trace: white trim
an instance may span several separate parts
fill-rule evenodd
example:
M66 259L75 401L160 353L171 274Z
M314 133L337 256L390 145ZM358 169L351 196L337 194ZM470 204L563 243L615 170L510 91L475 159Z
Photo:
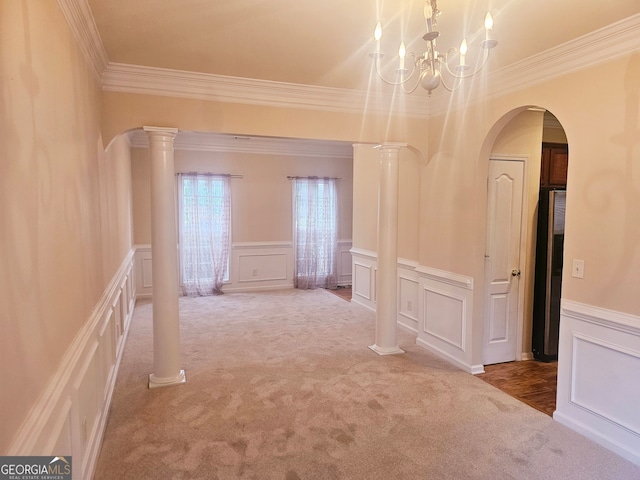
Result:
M416 338L416 344L443 359L454 365L464 371L473 374L484 373L483 365L470 365L462 361L458 358L439 348L431 344L420 338Z
M402 268L406 270L416 270L419 266L420 264L416 261L410 260L405 258L399 257L397 261L398 264L398 268Z
M640 465L640 445L639 420L635 406L640 395L640 389L635 381L640 360L640 316L611 310L563 299L561 303L561 312L558 369L558 389L556 409L554 419L636 464ZM595 383L599 377L603 379L601 383ZM606 358L602 358L603 352L607 352ZM601 370L594 372L591 376L593 368Z
M377 253L373 251L353 247L350 249L350 253L357 256L366 258L372 260L377 260Z
M609 422L613 425L620 427L629 433L640 437L640 427L635 427L629 424L627 420L618 416L616 411L608 412L588 403L584 398L579 398L577 391L579 387L576 381L575 372L572 367L572 379L570 387L570 396L569 400L571 404L581 408ZM579 342L594 345L617 353L635 358L640 365L640 351L617 345L613 343L596 338L592 336L574 332L572 339L572 364L574 368L578 364L577 349Z
M129 304L122 308L116 298L127 301L127 295L121 295L128 290L127 284L132 282L135 249L133 247L125 257L117 271L105 289L93 312L72 341L57 369L44 392L29 413L9 448L7 454L13 456L56 453L51 451L64 433L65 425L71 425L69 442L72 456L76 459L82 478L91 478L96 464L105 429L117 373L122 358L123 348L133 310ZM105 325L111 317L115 322L114 308L119 308L120 313L126 312L126 318L121 320L125 330L120 333L120 340L109 344L100 342L101 335L108 334ZM81 412L96 412L92 423L86 425L87 431L82 430L83 420ZM101 359L110 358L112 363L106 375ZM96 394L83 397L81 392L90 392L95 388ZM109 348L113 350L108 356L99 348ZM88 368L101 368L95 376ZM97 382L83 388L86 382ZM89 406L83 402L96 402Z
M298 157L330 158L335 159L353 159L353 148L351 143L340 141L319 140L242 135L242 136L225 133L180 131L174 141L174 151L197 151L231 153L247 153L265 155L282 155ZM149 148L148 136L140 128L131 131L125 136L133 148Z
M364 91L288 83L185 71L109 62L103 75L103 90L107 91L186 98L202 100L278 107L283 108L302 108L314 110L351 113L360 113L364 110L381 114L388 114L395 109L396 113L411 117L423 117L428 105L428 98L423 96L406 96L400 109L392 94L370 94Z
M564 413L557 410L553 413L553 419L563 425L571 429L610 450L633 463L640 466L640 455L627 447L623 442L619 442L609 437L604 437L601 432L595 428Z
M97 28L90 8L86 0L57 0L60 8L70 28L94 75L97 81L101 81L103 73L107 67L108 63L108 58Z
M607 328L629 333L633 335L640 335L640 317L633 315L601 308L569 300L562 299L561 304L561 311L564 316L602 326Z
M278 248L292 248L294 244L290 241L270 241L266 242L234 242L232 245L232 249L238 250L253 249Z
M632 16L527 58L496 71L488 70L486 82L487 88L481 92L475 91L471 103L481 100L487 100L535 86L567 74L595 66L634 52L640 49L640 13ZM446 112L454 106L468 105L469 99L465 95L452 96L445 94L440 94L431 98L429 114L433 115Z
M453 286L470 290L473 290L473 278L465 275L450 272L420 265L416 269L420 277L427 278L440 282L446 283Z
M295 84L209 74L109 62L103 74L103 89L107 91L166 96L225 102L353 113L368 112L384 114L396 113L415 118L424 118L447 111L453 104L458 105L470 99L463 95L452 96L445 92L439 93L430 98L421 95L403 96L403 102L393 102L393 95L353 90ZM640 14L637 14L493 72L489 71L487 75L487 90L472 90L473 101L483 98L500 96L545 82L557 77L604 63L640 49ZM58 0L62 4L73 0ZM402 109L393 106L402 104Z

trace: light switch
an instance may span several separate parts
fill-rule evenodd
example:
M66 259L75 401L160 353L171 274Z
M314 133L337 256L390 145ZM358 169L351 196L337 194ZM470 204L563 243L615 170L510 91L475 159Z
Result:
M579 278L583 278L584 276L584 260L579 259L575 259L573 260L572 269L572 277Z

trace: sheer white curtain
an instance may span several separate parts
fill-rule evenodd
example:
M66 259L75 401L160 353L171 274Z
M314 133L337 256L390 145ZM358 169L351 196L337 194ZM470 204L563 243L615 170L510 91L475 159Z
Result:
M221 294L223 282L227 275L230 246L230 179L228 175L180 174L178 185L180 270L183 294L190 296Z
M336 179L310 178L297 178L293 180L294 202L294 236L295 262L294 287L302 289L323 288L337 288L337 229L338 213L336 183Z

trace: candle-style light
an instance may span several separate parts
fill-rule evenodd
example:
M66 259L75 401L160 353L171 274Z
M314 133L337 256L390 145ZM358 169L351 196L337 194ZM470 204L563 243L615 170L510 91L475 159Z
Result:
M459 65L460 69L464 69L466 67L465 58L468 48L467 44L466 39L463 39L460 46L459 50L460 56L460 61Z
M401 71L405 70L405 64L406 50L405 43L401 42L399 49L399 52L398 52L400 60L400 64L399 67L400 73L404 73Z
M463 79L468 78L476 74L484 67L488 60L490 51L499 43L492 38L493 19L490 13L486 14L484 23L485 29L485 37L480 46L484 52L481 60L471 62L476 65L473 69L467 64L466 57L468 50L467 40L463 39L458 49L452 48L446 51L437 51L436 46L436 41L440 36L436 22L440 12L437 7L437 0L426 0L423 10L427 32L421 37L426 43L426 48L422 53L418 54L407 52L405 43L401 42L398 52L399 60L399 67L396 71L397 77L392 81L385 79L381 71L380 60L385 56L380 50L380 42L382 34L382 25L378 20L374 32L374 37L376 44L376 51L369 54L374 59L376 74L386 83L392 85L400 85L406 93L412 93L418 86L422 86L429 94L441 84L447 91L453 91L459 88ZM449 59L456 53L459 57L459 64L455 67L449 63ZM409 70L405 68L407 54L411 59ZM416 83L408 88L404 86L412 79ZM453 78L453 83L448 84L446 77ZM413 74L417 72L417 81Z

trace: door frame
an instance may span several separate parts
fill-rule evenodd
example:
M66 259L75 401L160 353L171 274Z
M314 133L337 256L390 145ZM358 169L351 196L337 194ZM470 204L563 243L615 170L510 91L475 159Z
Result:
M528 353L523 352L524 319L525 296L530 285L531 298L533 294L533 284L528 281L527 256L527 242L530 228L527 214L529 210L529 196L533 193L529 184L530 155L520 154L495 154L491 153L488 159L485 183L486 187L485 196L487 200L485 204L484 251L485 256L488 248L488 231L487 227L488 215L488 200L489 196L488 188L490 165L491 160L506 161L516 161L523 162L523 183L522 196L519 255L519 268L521 273L518 288L517 317L516 328L516 361L527 360L533 357ZM483 309L482 318L483 338L488 319L486 310L487 294L486 269L486 262L483 262ZM484 366L484 341L483 339L481 360Z

